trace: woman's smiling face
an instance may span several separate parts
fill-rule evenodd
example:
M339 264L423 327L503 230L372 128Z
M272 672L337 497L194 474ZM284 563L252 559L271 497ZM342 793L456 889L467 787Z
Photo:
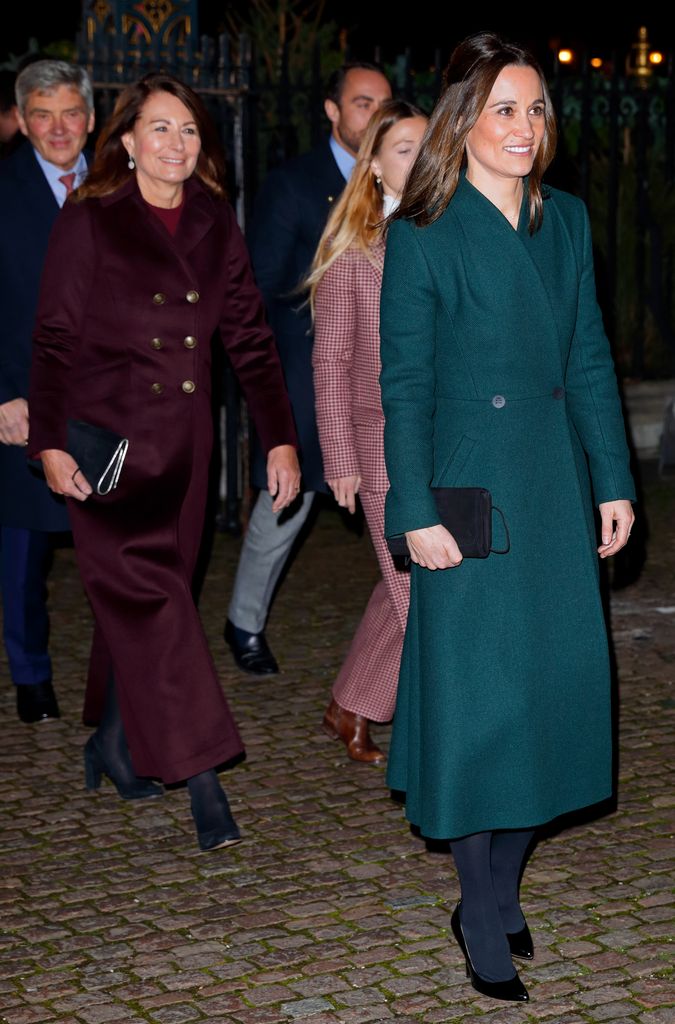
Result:
M477 122L468 134L466 141L467 175L474 184L486 179L511 179L529 174L545 132L545 104L541 82L537 72L529 66L509 65L500 72Z
M124 135L122 140L128 152L135 160L139 182L142 192L144 183L153 191L167 185L177 185L188 179L194 171L201 148L201 141L197 125L191 112L178 98L165 91L156 91L150 95L143 106L131 132Z

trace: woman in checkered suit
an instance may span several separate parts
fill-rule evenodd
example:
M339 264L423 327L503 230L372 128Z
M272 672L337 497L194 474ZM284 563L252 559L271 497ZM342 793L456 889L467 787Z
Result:
M369 720L386 723L393 715L409 599L409 573L395 567L384 540L384 501L389 485L385 469L383 439L384 420L379 390L379 303L385 247L384 219L394 210L426 127L426 118L417 108L402 100L387 101L371 119L350 180L326 225L308 279L315 324L313 359L317 420L326 480L339 504L353 513L359 495L383 577L375 587L332 691L332 698L323 719L323 729L334 738L343 740L352 759L369 763L382 763L385 756L369 736Z

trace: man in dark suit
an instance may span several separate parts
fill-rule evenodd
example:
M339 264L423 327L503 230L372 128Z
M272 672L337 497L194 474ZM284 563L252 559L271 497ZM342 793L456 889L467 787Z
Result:
M261 490L252 512L242 550L225 628L225 637L240 668L254 674L278 673L278 666L265 640L264 628L274 590L294 542L309 513L316 492L326 490L316 424L312 366L312 329L310 312L295 290L309 269L332 203L338 198L354 166L358 149L372 113L391 96L391 87L378 65L352 62L339 68L329 79L324 108L331 125L330 137L310 152L292 160L270 173L259 192L249 239L253 265L275 335L293 409L299 439L304 488L296 503L278 518L271 512L271 499L266 487L264 464L254 439L251 483Z
M19 128L18 109L16 105L14 89L16 77L15 73L8 70L0 70L0 159L6 158L13 152L24 139Z
M30 64L17 76L16 95L20 130L28 140L0 164L0 308L3 314L0 329L0 569L3 609L3 637L12 678L16 686L18 715L25 723L59 717L49 654L46 578L55 534L70 529L64 503L50 492L43 479L30 469L24 454L29 432L28 384L31 359L31 337L43 262L52 225L68 194L82 182L88 168L82 150L94 123L92 86L85 70L62 61L42 60Z

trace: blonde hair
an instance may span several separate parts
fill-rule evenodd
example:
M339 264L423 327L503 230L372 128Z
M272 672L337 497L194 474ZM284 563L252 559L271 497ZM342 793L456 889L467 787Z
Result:
M388 100L372 115L360 146L356 162L348 183L332 210L320 240L309 271L302 285L303 290L309 289L309 301L313 316L316 290L326 272L342 253L351 248L359 248L372 260L372 247L382 235L385 225L382 215L383 193L370 167L371 161L379 152L383 139L391 128L402 120L426 115L418 108L404 100Z

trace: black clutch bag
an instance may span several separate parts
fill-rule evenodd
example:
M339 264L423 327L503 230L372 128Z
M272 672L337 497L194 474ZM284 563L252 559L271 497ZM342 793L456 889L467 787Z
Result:
M67 423L67 433L66 450L74 458L83 474L97 495L109 494L117 485L128 447L128 440L111 431L80 420L69 419Z
M486 558L491 553L506 554L510 549L510 539L503 512L492 504L491 493L487 489L477 487L459 488L440 488L431 488L439 514L440 522L453 536L463 556L470 558ZM494 549L492 545L492 511L497 512L501 517L506 535L506 548ZM405 534L400 534L386 539L391 554L395 557L410 557Z

